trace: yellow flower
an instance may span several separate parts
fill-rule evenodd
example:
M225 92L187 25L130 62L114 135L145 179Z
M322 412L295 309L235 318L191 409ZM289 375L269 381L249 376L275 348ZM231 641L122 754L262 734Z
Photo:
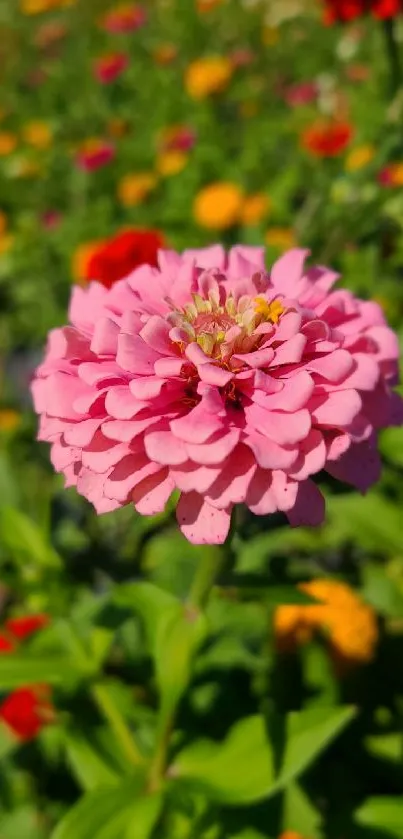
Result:
M103 240L94 240L79 245L74 252L71 263L71 269L74 280L82 285L88 282L87 269L89 263L92 257L103 242Z
M151 172L139 172L137 173L129 173L122 178L118 185L118 197L123 206L128 207L136 206L144 201L157 184L157 178L155 174Z
M346 171L353 172L366 166L373 158L375 154L375 150L373 146L369 144L366 144L353 149L347 156L345 163L345 167Z
M233 71L233 66L230 60L226 57L214 56L199 59L193 62L189 65L185 74L185 87L188 94L193 98L199 100L203 99L211 95L224 91L227 87L231 79Z
M241 213L241 222L246 226L258 225L269 212L271 204L270 199L263 193L255 193L245 198Z
M300 834L294 831L290 831L288 830L284 832L277 838L280 839L304 839L304 837Z
M7 228L8 224L7 218L6 214L2 211L0 209L0 237L4 234Z
M157 157L156 166L157 170L161 176L165 177L177 174L184 169L188 161L188 157L184 152L178 151L167 151L162 153Z
M311 639L315 631L320 631L327 638L335 665L341 671L348 665L368 662L373 658L378 638L378 628L376 616L372 608L363 602L353 589L343 582L325 579L318 579L300 585L300 589L319 601L318 604L295 606L281 606L276 610L274 623L276 642L279 650L284 651L292 650Z
M2 255L8 252L11 248L13 244L14 240L15 237L11 234L8 234L4 235L0 235L0 255Z
M292 248L297 244L294 232L291 228L279 227L271 227L266 231L265 242L269 246L273 247L281 251L285 251Z
M243 193L239 186L230 182L217 182L204 187L198 194L195 199L193 207L194 218L200 226L208 229L223 230L231 227L236 224L239 220L243 202Z
M13 160L13 164L10 170L10 175L15 178L33 178L41 176L43 172L43 167L36 161L24 156L19 156L17 159Z
M32 121L25 125L22 132L23 138L26 143L36 148L44 150L49 148L52 144L53 136L52 132L49 126L46 122L38 121Z
M54 10L55 9L75 4L76 0L20 0L20 7L23 14L30 15L35 15Z
M262 43L266 46L273 46L277 44L279 39L279 32L277 28L268 26L264 26L262 33Z
M12 409L0 409L0 432L11 432L15 430L21 423L21 414L16 411Z
M13 133L4 131L5 132L0 132L0 156L7 156L12 153L15 149L17 145L17 137Z

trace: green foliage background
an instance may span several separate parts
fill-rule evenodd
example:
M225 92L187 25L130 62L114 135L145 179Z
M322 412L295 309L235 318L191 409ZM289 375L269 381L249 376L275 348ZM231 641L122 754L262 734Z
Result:
M50 469L47 448L35 443L36 420L32 414L27 384L50 327L63 323L71 285L71 256L79 244L132 224L162 228L173 247L201 246L218 237L197 227L191 214L194 197L202 186L214 180L232 180L249 193L263 190L273 204L269 218L257 225L232 229L221 237L225 244L263 242L269 225L292 228L299 242L342 273L342 282L361 296L381 298L393 327L403 334L403 189L381 187L377 175L388 162L402 160L403 89L392 97L381 26L369 20L354 27L323 29L316 7L278 25L278 41L265 46L262 33L275 4L229 1L202 15L191 0L147 3L148 24L134 35L110 36L96 24L104 4L82 0L67 9L36 16L22 16L14 0L3 0L0 11L1 108L5 113L0 129L20 136L27 121L44 120L52 126L54 141L47 151L33 151L20 144L12 155L0 158L0 207L6 216L14 245L0 256L0 418L7 409L18 411L18 427L0 426L0 567L3 614L48 611L52 624L14 655L0 657L0 693L31 682L51 684L58 719L32 742L21 746L3 726L0 730L0 836L4 839L274 839L287 829L307 839L403 839L403 564L402 511L403 429L384 432L380 443L385 465L381 483L364 498L324 479L328 508L327 524L318 530L290 530L281 516L240 518L230 555L206 604L195 581L202 567L207 577L222 559L219 549L191 547L178 532L172 509L150 520L127 508L100 518ZM278 604L299 602L298 581L325 576L348 581L379 614L380 640L375 660L341 680L334 673L324 641L314 640L293 657L279 656L273 640L272 615ZM316 161L300 148L299 133L318 116L315 103L292 110L281 95L282 85L314 80L342 92L355 133L351 148L373 143L375 154L368 166L349 173L344 156ZM124 173L154 169L158 132L175 123L190 124L198 137L183 173L161 181L146 203L126 211L116 200L116 185ZM252 50L253 63L237 70L227 91L220 98L194 102L184 90L183 73L191 60L210 53L225 55L240 47ZM82 174L73 163L71 146L89 136L103 135L111 117L127 120L129 132L117 142L116 161L96 173ZM93 57L115 47L130 52L130 69L113 87L102 87L92 78ZM45 54L35 46L34 33L46 19L66 24L67 34L55 52ZM156 47L174 43L179 53L171 65L160 68L152 57ZM17 176L21 156L39 164L41 174L28 179ZM356 63L369 68L366 81L352 82L348 70ZM62 222L52 230L44 229L43 213L60 212ZM46 72L43 84L32 85L33 70ZM245 103L255 110L254 116L243 117ZM278 254L269 248L268 262Z

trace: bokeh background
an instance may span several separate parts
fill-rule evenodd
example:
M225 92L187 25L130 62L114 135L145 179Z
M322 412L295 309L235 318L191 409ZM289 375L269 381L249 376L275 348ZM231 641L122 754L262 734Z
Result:
M129 508L101 517L51 470L47 446L37 443L29 384L50 328L64 323L72 284L91 280L91 261L101 250L101 269L110 273L117 249L104 253L105 242L121 233L148 227L172 248L198 247L215 242L267 245L267 264L296 243L310 249L316 261L340 271L342 283L361 297L378 301L399 336L403 337L403 48L403 17L386 22L360 15L343 24L325 25L320 0L143 0L142 5L89 0L2 0L0 11L0 555L0 836L4 839L159 839L403 839L403 429L389 429L380 438L384 467L380 484L364 497L325 478L321 483L327 499L327 522L322 528L292 530L281 515L255 519L241 514L233 547L233 571L224 576L209 608L214 633L198 657L195 676L182 704L178 744L207 736L220 743L233 723L262 708L280 738L288 712L336 713L334 726L299 743L300 770L268 801L261 790L243 799L235 778L244 777L253 789L254 746L230 754L218 775L234 779L233 792L189 798L182 791L141 828L83 818L62 822L83 791L92 794L122 771L122 756L112 747L105 721L116 731L116 716L137 733L146 752L152 746L156 696L150 653L127 587L143 577L169 595L185 598L198 563L216 548L192 548L177 531L172 507L156 518L143 518ZM82 662L83 646L104 672L116 712L93 686ZM347 722L342 706L353 707L355 716L329 749L328 744ZM21 694L33 681L41 693ZM90 810L96 814L100 799L92 799ZM17 619L40 615L26 625ZM117 798L111 812L123 809Z

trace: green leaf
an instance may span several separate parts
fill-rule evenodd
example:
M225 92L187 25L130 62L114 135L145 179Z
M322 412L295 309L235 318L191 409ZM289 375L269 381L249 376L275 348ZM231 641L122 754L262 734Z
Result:
M7 725L0 721L0 760L1 760L12 752L19 744L19 742Z
M124 835L124 839L148 839L150 836L160 816L163 802L161 794L154 794L139 799L133 803L130 813L127 829Z
M169 773L173 777L186 779L198 782L204 789L210 798L224 804L237 805L248 804L264 799L267 795L274 781L274 775L272 753L267 737L264 718L258 715L246 718L235 725L223 743L219 744L206 740L199 741L184 749L177 757Z
M266 799L282 790L305 770L343 729L354 716L355 709L349 708L319 708L288 715L286 729L287 734L284 756L279 775L274 776L273 757L263 717L255 716L244 719L233 727L224 742L220 744L206 740L196 742L179 753L169 773L171 777L186 779L199 785L211 799L227 805L243 805Z
M287 724L287 735L284 755L279 776L276 783L277 787L284 787L301 774L341 732L353 718L356 712L354 707L342 707L334 708L318 707L298 712L293 712L288 715Z
M147 831L152 829L159 815L161 804L160 796L150 796L152 803L143 805L139 802L149 801L148 797L141 798L141 792L145 784L143 773L137 773L120 785L112 787L106 786L87 793L67 814L52 833L51 839L99 839L137 839L135 831L137 815L139 825L138 839L147 839L149 835Z
M400 733L389 733L382 735L374 735L366 738L365 743L368 752L375 757L392 762L401 766L402 750L402 739Z
M39 683L56 684L70 684L77 674L74 662L71 658L58 656L50 656L26 657L13 655L13 656L0 656L0 690L7 690L26 685Z
M179 700L187 686L189 681L194 653L205 638L206 630L206 620L204 615L187 609L177 598L149 583L140 583L122 586L118 593L118 603L129 606L139 613L144 623L150 649L155 662L157 682L161 696L161 708L160 721L168 716Z
M320 839L321 835L320 824L322 820L320 813L316 810L299 785L292 783L287 787L284 799L283 820L283 831L295 831L313 839Z
M402 835L403 819L403 797L376 797L368 799L355 813L355 820L361 826L387 831L391 836L397 839L401 839Z
M228 587L234 586L240 589L240 595L245 595L260 599L264 598L268 605L275 607L281 605L306 605L317 604L318 600L301 590L297 586L289 585L271 585L267 583L267 579L258 575L246 574L244 575L234 575L228 582Z
M403 594L400 590L394 579L388 576L388 571L387 567L378 565L374 563L365 563L362 570L363 582L363 596L378 612L387 617L401 619L403 614Z
M63 565L59 556L48 541L39 526L21 511L11 507L1 507L0 512L0 541L7 549L13 557L19 561L29 559L29 561L50 568L58 569Z
M29 837L29 839L44 839L45 835L45 828L41 824L41 820L38 812L32 807L28 805L23 805L9 814L5 814L0 820L0 834L3 839L22 839L22 837Z
M161 707L160 720L167 718L176 706L187 687L189 683L193 664L194 655L206 636L207 628L205 615L201 613L192 613L187 611L186 607L181 605L178 611L173 612L170 619L157 636L155 649L156 675L161 697Z
M77 730L70 730L65 733L65 744L67 760L73 773L82 787L86 791L90 791L102 786L112 785L119 782L120 778L118 773L110 764L102 754L99 746L90 740L90 733L86 736Z

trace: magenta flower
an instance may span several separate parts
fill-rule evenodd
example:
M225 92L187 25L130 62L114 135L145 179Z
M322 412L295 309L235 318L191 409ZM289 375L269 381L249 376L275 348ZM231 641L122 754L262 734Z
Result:
M103 84L111 84L118 78L119 78L129 65L129 57L124 53L117 52L115 53L108 53L101 56L96 59L94 65L94 73L97 80Z
M201 251L159 252L159 269L144 265L108 290L96 282L73 291L69 326L51 331L45 359L37 371L32 387L36 409L41 416L39 438L52 444L52 466L102 513L132 502L141 515L161 512L174 489L181 492L176 514L183 534L193 543L223 543L228 533L233 504L244 503L257 516L284 510L292 525L321 523L324 513L324 499L311 477L322 469L364 491L379 478L380 463L376 448L377 429L402 421L402 400L390 389L397 381L398 344L377 303L359 301L347 290L330 291L338 275L321 266L303 270L307 251L296 249L286 254L266 273L262 248L234 247L227 256L219 245Z

